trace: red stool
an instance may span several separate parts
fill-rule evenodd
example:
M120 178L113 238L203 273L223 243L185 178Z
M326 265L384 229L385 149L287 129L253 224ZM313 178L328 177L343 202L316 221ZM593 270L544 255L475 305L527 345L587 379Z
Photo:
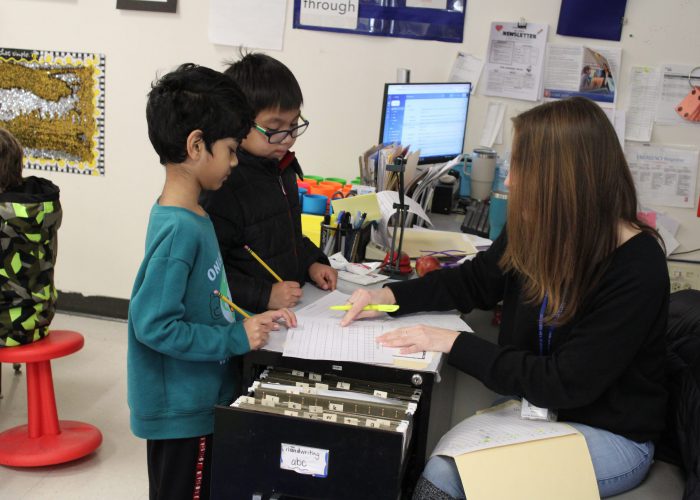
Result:
M25 346L0 348L0 363L26 363L28 424L15 427L0 433L0 464L10 466L27 467L51 465L71 461L87 455L96 449L102 442L102 434L97 428L89 424L73 421L59 421L57 415L50 360L71 354L81 349L84 344L84 338L80 333L64 330L52 330L47 337L37 342Z

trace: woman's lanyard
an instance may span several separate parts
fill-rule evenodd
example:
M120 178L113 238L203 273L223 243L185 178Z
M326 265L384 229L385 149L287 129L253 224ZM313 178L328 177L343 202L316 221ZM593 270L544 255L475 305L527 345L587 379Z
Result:
M548 302L548 295L545 294L539 315L538 324L539 351L541 355L545 354L544 349L544 337L543 333L544 329L544 316ZM550 325L548 329L547 350L547 354L550 353L552 337L555 327ZM564 306L562 302L554 318L555 322L559 318Z

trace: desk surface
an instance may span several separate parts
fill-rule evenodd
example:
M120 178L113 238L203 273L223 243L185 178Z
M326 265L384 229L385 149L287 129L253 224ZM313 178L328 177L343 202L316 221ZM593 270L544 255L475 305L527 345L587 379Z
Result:
M461 214L451 214L447 215L439 214L430 214L435 229L453 231L456 229L459 233L459 226L463 217ZM302 299L295 308L295 311L300 309L322 297L326 292L318 288L310 283L306 283L303 288L303 295ZM286 339L286 329L270 335L270 341L264 350L275 352L283 352ZM406 368L404 369L415 371L426 371L438 373L438 381L439 379L439 372L444 362L445 355L441 353L435 353L430 364L425 369L417 370L414 368ZM338 280L337 289L341 292L350 294L360 286L356 284L340 280ZM382 282L366 287L369 288L380 288L387 282Z

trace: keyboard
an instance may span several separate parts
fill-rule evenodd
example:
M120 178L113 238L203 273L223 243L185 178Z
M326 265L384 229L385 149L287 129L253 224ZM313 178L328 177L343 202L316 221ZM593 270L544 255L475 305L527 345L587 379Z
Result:
M465 216L461 226L461 231L465 233L472 234L486 238L488 238L489 232L489 220L488 216L489 210L489 204L486 202L472 200L465 208Z

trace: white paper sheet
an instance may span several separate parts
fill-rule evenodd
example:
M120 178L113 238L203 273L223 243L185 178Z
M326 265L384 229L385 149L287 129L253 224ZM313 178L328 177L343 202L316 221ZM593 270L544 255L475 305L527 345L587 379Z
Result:
M518 23L494 22L491 26L488 52L485 67L485 86L482 90L485 95L537 101L540 97L545 52L548 29L548 25L542 24L529 23L524 27L518 27Z
M680 246L680 242L675 238L673 234L669 231L662 225L657 225L657 229L664 243L665 251L667 257L672 253Z
M677 125L682 124L699 127L697 123L685 120L678 115L675 110L676 106L686 97L691 90L688 78L690 72L694 67L690 65L665 65L662 69L662 78L660 95L657 106L655 120L657 123L667 125ZM697 79L693 81L697 85Z
M626 112L623 110L615 109L614 112L613 125L619 141L622 148L624 149L625 144L626 122Z
M336 319L321 319L297 315L297 327L288 329L287 339L283 353L284 356L302 358L371 363L389 364L393 362L393 355L396 350L388 348L376 342L376 338L387 330L380 325L372 322L356 322L346 327L340 327Z
M566 424L554 422L526 420L520 418L521 405L519 401L509 401L464 420L442 437L430 457L440 455L455 457L466 453L484 449L572 434L578 432L574 428Z
M377 193L377 198L381 212L381 216L376 229L372 229L371 241L381 247L390 248L391 242L391 237L389 231L389 220L396 214L396 210L392 205L399 202L399 196L397 192L393 191L381 191ZM411 197L405 196L404 201L408 206L408 213L414 214L432 226L430 219L423 208L415 201ZM406 217L406 223L411 217ZM425 184L426 180L422 182Z
M497 102L489 102L488 107L487 114L479 144L481 146L492 147L500 133L502 134L503 125L506 108L505 103Z
M282 50L286 10L286 0L267 0L263 2L256 0L209 0L209 42L216 44L263 49Z
M645 204L669 206L687 208L693 208L695 203L699 152L697 149L686 149L631 143L627 143L625 150L625 155L629 165L641 203Z
M287 340L282 350L284 355L309 359L329 359L341 361L353 361L384 364L393 364L395 359L405 359L422 360L429 364L435 353L425 352L409 354L401 354L398 349L379 346L374 339L378 336L391 330L423 324L458 331L474 331L454 312L421 313L392 317L387 315L371 320L358 320L347 328L340 327L339 323L346 311L329 310L329 306L347 303L350 295L336 290L327 294L296 312L298 321L304 324L303 332L293 328L287 331ZM340 337L343 333L353 334L355 338L344 339ZM356 330L349 330L356 327L362 327ZM356 356L363 359L350 359Z
M474 93L482 72L484 61L468 53L458 52L450 73L448 80L450 82L472 82L472 94Z
M345 311L337 311L329 309L333 305L342 305L346 303L350 295L339 291L338 289L324 295L320 298L313 302L296 311L296 315L312 318L329 319L341 320L345 314Z
M629 100L626 121L625 136L626 140L647 142L651 140L654 119L659 95L660 75L659 71L655 68L643 66L637 66L630 69Z

